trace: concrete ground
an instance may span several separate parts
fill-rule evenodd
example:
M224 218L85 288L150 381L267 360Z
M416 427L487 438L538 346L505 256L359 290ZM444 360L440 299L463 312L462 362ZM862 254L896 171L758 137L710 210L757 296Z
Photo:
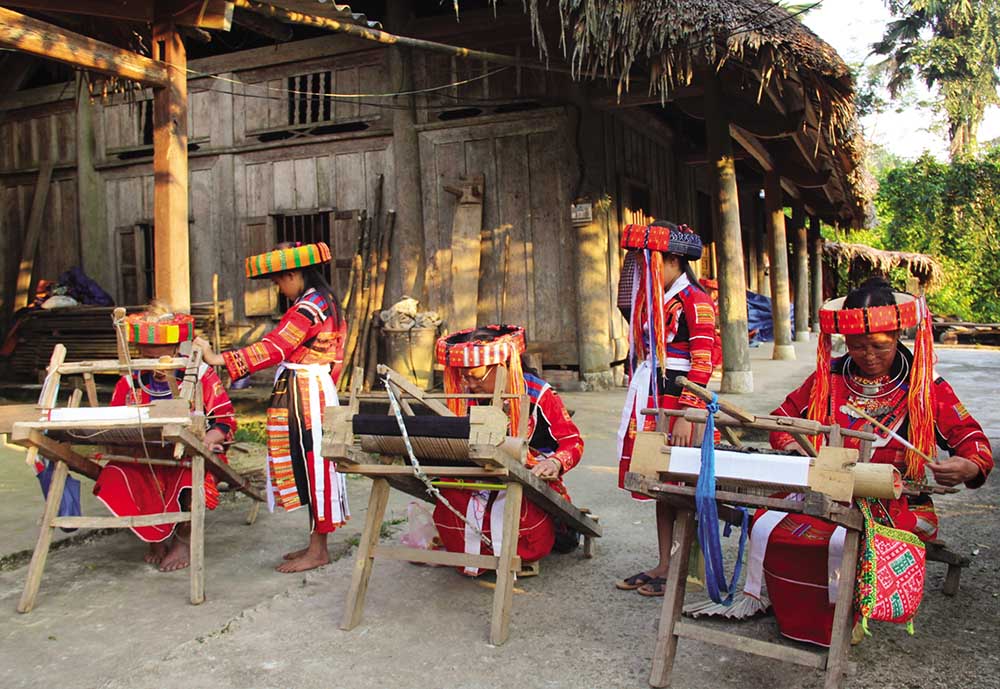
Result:
M487 643L492 592L486 582L469 580L448 569L420 567L400 562L376 562L362 625L348 633L337 629L352 565L352 545L364 517L368 483L364 478L349 481L354 520L332 539L337 558L331 565L301 576L274 573L279 554L305 541L305 515L264 512L252 528L243 524L249 501L230 497L207 519L207 602L199 607L187 605L187 573L161 574L141 561L143 546L127 532L75 538L51 554L36 609L26 616L13 612L26 570L25 549L31 547L41 502L37 484L16 452L0 448L0 612L0 687L12 689L44 682L63 688L226 687L465 687L646 687L660 601L614 590L612 581L652 565L654 539L652 506L629 501L616 487L615 435L625 391L565 394L587 444L584 462L566 478L575 502L599 514L605 531L594 560L582 560L578 554L552 556L543 562L541 577L518 580L509 641L500 648ZM996 632L1000 618L996 581L1000 568L1000 546L995 531L998 490L994 479L979 491L965 491L938 501L945 515L943 537L957 550L974 558L956 598L942 596L943 565L931 564L915 638L893 625L875 625L875 635L851 653L859 668L846 687L998 687ZM682 640L675 668L675 688L821 687L819 673ZM1000 440L1000 412L992 403L1000 370L1000 351L942 348L939 367L995 441ZM814 367L814 344L797 344L797 362L771 362L769 344L753 351L757 393L732 400L755 412L767 412ZM745 632L766 639L776 635L773 617L741 624ZM393 494L390 518L403 517L408 497ZM85 513L100 515L102 508L85 503Z

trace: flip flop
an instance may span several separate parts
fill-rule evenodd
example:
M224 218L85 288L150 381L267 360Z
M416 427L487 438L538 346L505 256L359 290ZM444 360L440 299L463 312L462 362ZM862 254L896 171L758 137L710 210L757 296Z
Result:
M617 589L622 590L631 591L637 589L654 579L644 572L641 572L614 583Z
M664 595L665 585L665 578L660 577L653 578L647 583L638 588L637 592L642 596L653 597L661 597Z

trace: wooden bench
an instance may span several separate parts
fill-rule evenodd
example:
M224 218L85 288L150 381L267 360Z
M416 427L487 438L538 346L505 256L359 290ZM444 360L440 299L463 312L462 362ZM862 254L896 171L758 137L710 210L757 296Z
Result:
M971 562L970 558L959 554L948 548L944 542L936 539L925 543L926 549L926 557L928 562L939 562L947 564L947 570L942 590L945 595L950 596L956 595L959 588L962 569L970 566Z

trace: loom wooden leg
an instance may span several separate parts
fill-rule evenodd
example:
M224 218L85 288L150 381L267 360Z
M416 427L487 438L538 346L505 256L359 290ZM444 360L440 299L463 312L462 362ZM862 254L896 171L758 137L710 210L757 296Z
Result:
M848 669L848 656L854 619L853 600L859 545L859 532L849 528L845 539L838 592L835 608L830 646L828 654L824 689L840 689L845 675Z
M17 607L18 613L27 613L31 611L35 603L52 538L54 530L52 522L57 516L69 470L68 465L61 461L56 461L43 513L39 535L28 569L25 587Z
M193 605L198 605L205 601L204 581L204 542L205 496L204 488L205 468L204 459L200 454L194 453L191 459L192 484L191 495L190 538L190 600Z
M261 504L259 501L254 500L246 518L246 525L253 525L257 519L259 512Z
M957 594L960 585L961 567L953 564L948 564L946 575L943 585L942 591L944 595L953 596Z
M523 491L522 484L511 482L507 487L503 518L502 541L500 552L498 554L498 564L491 622L490 643L494 645L502 645L508 639L515 573L513 562L517 552Z
M363 530L361 535L340 629L347 631L352 629L361 622L366 592L373 565L374 551L378 543L381 526L388 500L390 486L385 478L374 478L372 486Z
M686 589L691 544L694 536L695 522L693 511L678 509L675 514L673 535L679 542L679 547L670 560L667 573L661 615L657 635L649 684L654 687L666 687L670 686L678 639L674 632L675 626L681 615Z

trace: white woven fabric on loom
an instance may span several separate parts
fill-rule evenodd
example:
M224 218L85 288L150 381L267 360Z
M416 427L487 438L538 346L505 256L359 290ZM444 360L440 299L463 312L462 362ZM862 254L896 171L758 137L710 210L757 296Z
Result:
M41 421L73 422L82 421L108 422L113 421L146 421L149 417L149 407L136 407L122 406L120 407L71 408L62 408L54 409L42 416Z
M792 487L808 487L809 458L802 456L748 453L720 450L716 450L715 457L716 479L727 479L753 481L764 483L786 485ZM672 447L670 451L670 473L698 476L700 472L701 462L701 448Z

